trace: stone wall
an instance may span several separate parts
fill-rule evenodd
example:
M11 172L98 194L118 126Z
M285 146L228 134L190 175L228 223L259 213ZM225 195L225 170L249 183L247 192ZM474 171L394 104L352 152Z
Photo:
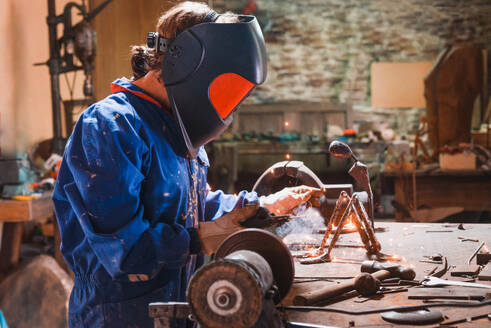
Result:
M468 20L476 30L476 40L491 51L491 0L468 0L464 1L448 0L427 1L421 0L256 0L257 10L253 13L259 18L266 37L269 60L269 70L266 84L258 88L248 101L254 103L295 100L337 103L351 103L365 106L370 104L370 64L375 61L391 62L433 61L449 39L449 25L456 17ZM246 0L216 0L212 2L217 11L226 9L242 13Z

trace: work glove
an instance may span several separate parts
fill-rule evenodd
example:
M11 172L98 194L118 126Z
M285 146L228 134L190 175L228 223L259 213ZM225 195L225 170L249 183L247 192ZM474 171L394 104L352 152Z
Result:
M200 222L198 226L198 234L201 244L201 248L204 253L208 255L215 253L219 245L230 235L235 232L245 228L240 223L255 215L259 208L259 204L253 204L238 208L237 208L221 217L209 222Z
M199 239L198 231L199 230L193 227L186 228L186 229L190 237L189 254L194 255L199 254L201 251L201 243Z
M270 195L266 196L261 196L259 200L261 206L265 207L272 213L276 215L281 215L290 214L295 208L304 203L310 200L312 196L316 197L324 195L323 194L322 190L317 188L306 186L299 186L295 187L289 187L285 188L280 191Z
M272 227L277 227L282 225L290 220L290 215L284 215L274 216L267 208L260 206L254 215L240 222L241 225L246 228L257 228L264 229Z

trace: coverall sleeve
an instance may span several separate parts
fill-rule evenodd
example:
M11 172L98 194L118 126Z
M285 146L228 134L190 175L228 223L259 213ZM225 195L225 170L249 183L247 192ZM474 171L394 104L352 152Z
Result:
M161 222L151 225L149 220L144 215L144 210L140 196L142 183L145 178L145 169L149 163L149 150L147 145L138 134L134 124L134 116L107 112L101 110L82 117L77 124L65 152L66 167L73 177L73 181L63 186L67 199L79 222L91 248L108 273L115 279L134 280L128 277L141 277L145 280L156 276L164 266L168 268L177 268L183 265L187 258L190 241L189 233L182 225ZM169 222L174 222L174 218L169 218Z
M214 220L220 217L238 207L242 207L251 204L259 202L259 198L255 192L242 191L237 195L225 194L222 190L213 191L209 190L208 186L208 192L206 197L205 214L205 220L210 221Z

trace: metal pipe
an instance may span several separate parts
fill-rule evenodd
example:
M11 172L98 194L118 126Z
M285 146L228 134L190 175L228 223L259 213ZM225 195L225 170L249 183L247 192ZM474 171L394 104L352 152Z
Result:
M55 0L48 0L48 14L47 21L49 33L50 57L48 61L49 70L50 74L51 96L52 105L53 137L52 152L62 154L63 150L61 114L61 108L60 89L59 80L60 58L58 49L57 30L58 18L57 20L55 5Z

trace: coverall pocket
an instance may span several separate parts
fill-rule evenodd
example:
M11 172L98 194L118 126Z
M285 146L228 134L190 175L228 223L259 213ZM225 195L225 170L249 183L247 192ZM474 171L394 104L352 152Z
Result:
M81 312L75 313L69 311L68 316L68 326L71 328L99 327L104 327L103 307L101 303L100 305L92 306L88 308Z
M168 300L171 297L168 286L154 290L150 293L143 296L124 301L104 304L104 317L105 327L136 328L154 328L153 320L149 315L148 307L149 303Z

